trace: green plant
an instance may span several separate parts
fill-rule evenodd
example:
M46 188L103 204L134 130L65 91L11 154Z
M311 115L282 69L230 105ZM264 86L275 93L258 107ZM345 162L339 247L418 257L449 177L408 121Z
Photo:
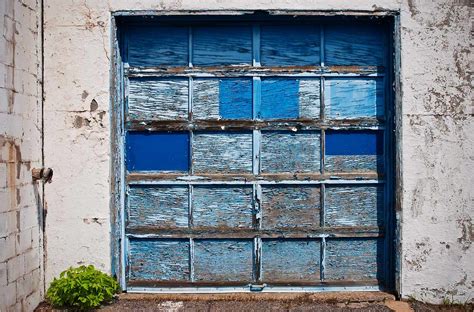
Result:
M96 308L104 303L108 303L113 299L115 294L119 292L120 288L117 282L110 276L98 270L93 265L83 266L75 268L70 268L62 272L59 278L55 278L48 289L46 296L47 301L54 307L59 308L66 308L76 310L88 310Z

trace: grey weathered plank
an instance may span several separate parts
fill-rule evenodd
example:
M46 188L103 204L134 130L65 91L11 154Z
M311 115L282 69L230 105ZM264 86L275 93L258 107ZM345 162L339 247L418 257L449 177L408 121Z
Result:
M219 79L194 79L193 82L193 119L219 119Z
M262 186L262 205L261 203L263 217L262 222L263 229L282 228L319 227L320 223L320 190L319 186L285 186L280 185L276 186Z
M325 220L327 226L373 226L382 225L383 221L383 211L384 199L383 200L384 191L383 186L358 186L353 185L349 186L326 186L325 205Z
M330 280L350 280L354 281L361 280L371 280L380 277L381 261L380 262L383 241L375 239L328 239L326 245L326 254L325 279Z
M222 132L209 133L211 132L202 133L198 132L193 135L194 140L192 145L193 151L193 160L192 164L196 173L200 172L215 173L221 173L252 172L252 133Z
M155 239L131 239L129 245L129 281L148 281L152 280L169 281L185 281L189 280L189 240Z
M165 80L149 78L134 78L129 80L128 103L128 120L164 120L187 119L188 111L188 79L170 78Z
M195 186L193 192L193 223L194 227L204 227L231 228L252 228L253 207L252 198L253 191L251 186L228 187L220 186Z
M195 245L194 249L195 253L194 259L195 281L213 281L226 282L239 281L247 283L252 281L253 263L253 244L252 240L195 240Z
M127 210L128 216L127 225L131 227L137 226L172 227L188 227L188 186L171 186L137 187L130 187L127 198L128 202Z
M271 240L263 240L262 247L262 281L266 283L277 282L309 282L313 281L315 282L320 280L320 244L319 240L293 240L273 239Z
M265 173L284 172L319 172L320 162L320 136L319 132L309 131L296 133L292 132L274 131L276 132L262 132L261 147L261 172Z

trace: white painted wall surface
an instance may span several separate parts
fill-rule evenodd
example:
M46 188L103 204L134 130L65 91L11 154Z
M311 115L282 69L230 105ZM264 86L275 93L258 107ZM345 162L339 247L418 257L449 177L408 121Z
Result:
M402 220L401 237L401 291L403 296L439 303L444 297L463 302L474 298L474 254L472 220L474 213L474 130L472 96L472 22L469 1L427 0L390 1L386 0L357 1L341 0L326 1L320 0L226 0L176 0L172 1L138 0L45 0L45 165L55 169L54 183L47 186L45 196L47 207L46 252L47 256L46 277L48 282L67 267L90 262L103 270L111 270L110 183L110 62L111 12L119 10L224 10L232 9L347 10L399 10L401 18L401 89L402 133L401 137L403 182L401 213Z

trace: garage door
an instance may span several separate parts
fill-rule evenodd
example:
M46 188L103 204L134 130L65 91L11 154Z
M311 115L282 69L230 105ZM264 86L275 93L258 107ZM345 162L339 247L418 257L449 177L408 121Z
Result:
M213 22L183 22L166 20L145 24L130 24L122 28L122 46L124 97L124 118L123 122L125 199L124 206L124 272L128 291L243 291L357 289L378 289L387 285L390 259L390 152L389 125L391 106L387 27L382 22L314 21L293 19L279 22L242 22L221 20Z

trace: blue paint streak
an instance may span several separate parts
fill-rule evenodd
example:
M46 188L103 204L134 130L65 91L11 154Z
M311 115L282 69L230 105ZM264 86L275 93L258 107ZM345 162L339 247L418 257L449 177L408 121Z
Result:
M299 90L299 81L294 79L263 79L261 85L261 102L259 111L257 113L258 118L263 119L295 118L298 118L299 114L299 98L298 94Z
M328 131L326 134L326 155L383 155L383 133L380 131Z
M221 79L219 82L219 104L220 116L225 119L252 119L252 79Z
M164 133L128 132L126 138L126 166L128 171L189 171L189 134L184 132Z
M128 61L131 66L158 66L162 65L169 66L186 66L188 63L188 27L137 26L132 26L127 30L128 54Z
M193 64L201 66L238 64L252 64L252 26L223 26L217 27L213 27L197 27L193 28Z

